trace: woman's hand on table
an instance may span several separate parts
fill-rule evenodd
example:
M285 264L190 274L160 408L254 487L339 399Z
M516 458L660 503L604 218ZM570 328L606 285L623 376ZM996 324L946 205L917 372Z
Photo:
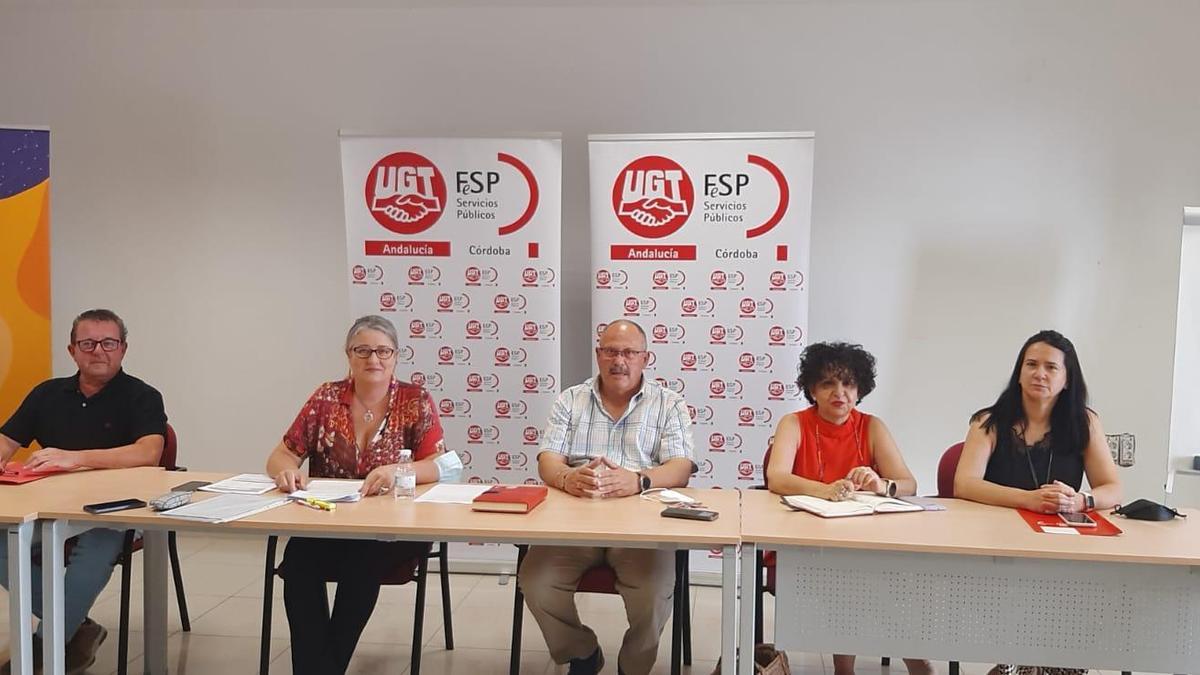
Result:
M392 488L395 478L396 465L385 465L374 468L366 477L360 489L360 494L364 496L369 496L386 494Z
M853 494L855 488L853 482L847 479L841 479L826 485L826 494L822 496L828 500L837 502L847 499Z
M860 466L852 469L845 478L852 483L855 490L867 491L878 494L883 494L885 486L883 479L870 467L866 466Z
M279 490L285 493L290 493L305 488L307 483L306 478L300 469L285 469L277 473L274 479Z
M1060 482L1055 481L1030 492L1030 510L1042 513L1070 513L1080 510L1080 498L1073 488Z

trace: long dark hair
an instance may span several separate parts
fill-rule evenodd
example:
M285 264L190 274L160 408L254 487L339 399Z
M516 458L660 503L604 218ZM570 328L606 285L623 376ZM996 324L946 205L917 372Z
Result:
M1056 440L1056 446L1073 453L1082 453L1090 441L1090 429L1087 404L1088 397L1086 384L1075 348L1071 341L1057 331L1043 330L1029 338L1024 344L1019 353L1007 386L993 405L976 412L972 417L972 421L976 421L986 414L990 417L982 424L984 431L995 432L997 452L1008 447L1012 442L1013 435L1011 431L1019 422L1026 422L1020 383L1020 373L1029 347L1036 343L1043 343L1063 352L1066 375L1066 388L1059 393L1050 415L1050 429Z

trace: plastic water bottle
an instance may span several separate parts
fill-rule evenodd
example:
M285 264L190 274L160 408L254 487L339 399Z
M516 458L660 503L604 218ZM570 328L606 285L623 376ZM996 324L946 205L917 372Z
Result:
M395 473L393 493L396 499L410 499L415 497L416 491L416 476L412 461L412 453L410 449L401 449L399 459Z

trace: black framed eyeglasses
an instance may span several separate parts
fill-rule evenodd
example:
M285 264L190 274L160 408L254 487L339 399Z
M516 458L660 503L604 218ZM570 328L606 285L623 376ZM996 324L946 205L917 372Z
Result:
M87 339L75 341L75 346L82 351L88 353L94 352L98 345L104 352L114 352L122 345L122 341L118 339L108 338L99 340Z
M390 359L397 351L393 348L384 346L373 348L364 345L360 345L351 349L351 353L356 357L362 359L368 359L373 353L382 361Z
M646 353L646 350L637 350L628 348L622 349L618 349L610 347L597 347L597 352L607 358L614 359L619 356L629 360Z

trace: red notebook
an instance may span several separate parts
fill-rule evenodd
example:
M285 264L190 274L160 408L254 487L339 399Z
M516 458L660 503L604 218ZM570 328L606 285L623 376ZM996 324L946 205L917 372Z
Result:
M9 462L0 475L0 484L22 484L38 480L45 477L59 473L65 472L67 470L56 468L52 468L41 471L35 471L27 470L21 462Z
M474 499L472 506L473 510L480 511L527 513L544 501L548 493L548 487L541 485L499 485L491 488Z
M1086 514L1096 522L1097 527L1078 527L1072 528L1082 535L1103 536L1112 536L1122 534L1122 530L1107 519L1097 511L1090 511ZM1022 509L1018 509L1019 514L1035 532L1043 533L1042 526L1065 526L1057 515L1047 514L1042 514Z

